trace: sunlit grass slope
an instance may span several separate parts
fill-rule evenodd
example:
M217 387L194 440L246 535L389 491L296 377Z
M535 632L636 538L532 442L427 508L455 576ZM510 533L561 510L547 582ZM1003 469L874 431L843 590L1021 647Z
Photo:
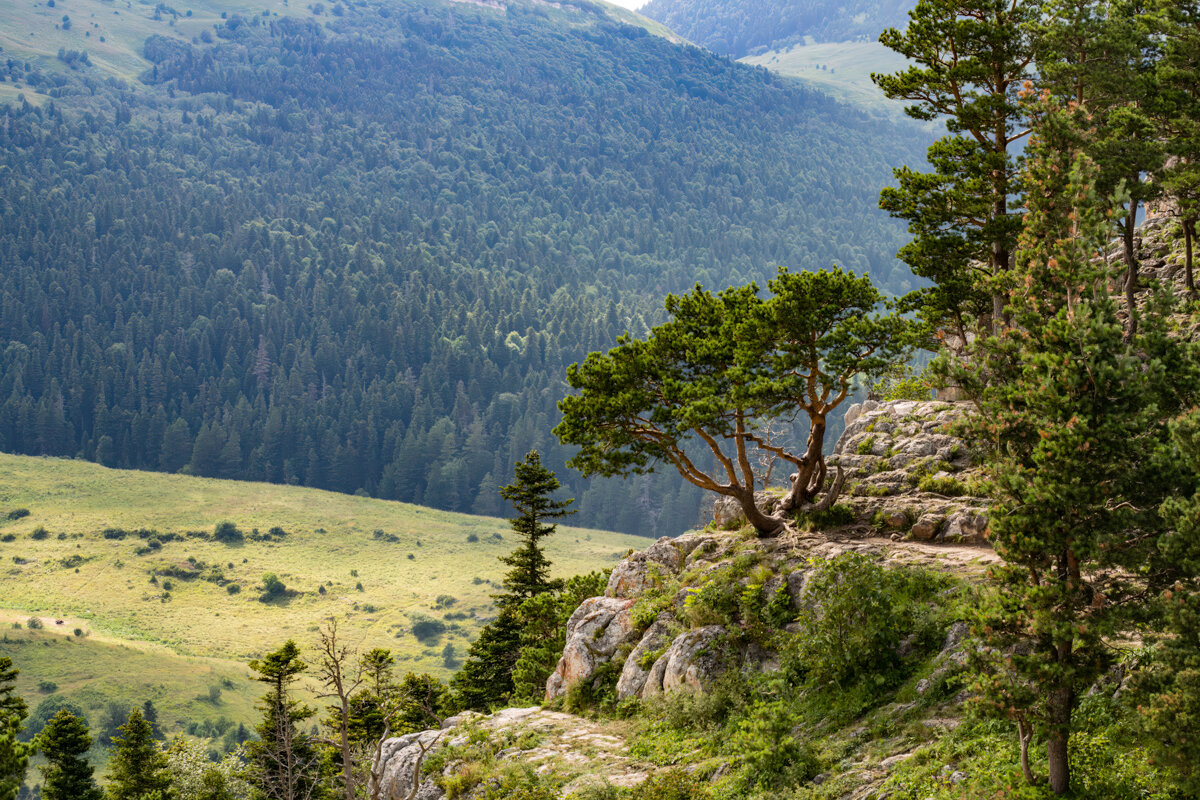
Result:
M784 75L795 78L842 101L876 112L900 116L903 112L903 103L887 99L869 78L872 72L889 73L903 69L906 63L905 59L877 42L842 42L838 43L813 43L794 46L786 50L772 51L740 59L744 63L765 67Z
M82 626L93 636L162 644L176 654L246 661L290 638L309 643L322 620L336 616L349 643L362 647L388 647L398 654L402 667L445 673L443 650L448 642L460 656L482 622L493 612L489 599L504 571L497 559L517 544L502 520L442 512L404 504L301 488L107 469L87 462L0 455L0 517L15 509L29 509L29 516L0 523L0 551L4 572L0 585L0 607L24 614L64 620L64 629ZM644 538L563 527L546 545L557 575L567 575L610 566L629 548L645 546ZM228 544L187 535L190 531L211 533L216 523L228 520L247 533L279 527L287 533L282 539ZM275 573L294 595L268 602L259 600L265 573ZM412 634L413 623L427 618L444 623L445 634L421 641ZM108 528L157 530L161 548L136 534L117 539L103 536Z

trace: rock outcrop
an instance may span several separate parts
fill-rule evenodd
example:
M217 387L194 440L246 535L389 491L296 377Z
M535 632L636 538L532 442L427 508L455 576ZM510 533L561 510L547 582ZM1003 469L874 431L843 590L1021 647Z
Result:
M967 445L953 434L953 428L969 410L969 404L932 401L911 401L884 403L867 402L850 407L845 415L846 427L828 463L842 467L847 474L845 502L852 508L856 519L884 532L921 541L963 544L985 544L987 524L987 500L972 494L978 479Z
M641 783L657 768L631 757L625 740L605 725L568 714L532 707L505 709L489 716L467 712L448 719L441 728L388 739L382 745L374 770L379 777L378 796L384 798L442 800L446 795L438 780L456 773L457 761L452 756L441 774L422 774L427 759L442 748L457 748L467 742L472 731L486 731L495 751L494 758L498 761L533 765L540 772L565 776L562 796L566 797L587 784L593 782L614 787L630 787Z
M547 697L553 698L563 694L572 685L591 678L600 664L609 661L620 646L631 641L635 634L632 622L633 600L608 596L591 598L583 602L569 618L566 628L566 643L562 657L547 683Z

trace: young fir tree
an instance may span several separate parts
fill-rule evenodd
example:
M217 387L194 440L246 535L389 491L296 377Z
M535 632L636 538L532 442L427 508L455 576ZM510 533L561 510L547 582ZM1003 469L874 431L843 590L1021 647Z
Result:
M0 657L0 800L15 800L23 782L32 748L18 739L22 724L28 714L28 708L23 698L15 694L15 680L19 673L9 657Z
M1195 373L1173 338L1162 335L1163 313L1147 313L1143 331L1127 342L1117 307L1109 295L1103 261L1096 257L1110 230L1106 204L1093 190L1099 171L1082 152L1090 121L1080 107L1067 114L1044 100L1031 103L1038 131L1029 148L1028 210L1015 269L1003 277L1014 325L982 343L969 370L959 369L957 377L977 395L981 412L972 422L976 437L992 445L991 473L995 498L988 535L1004 563L990 572L995 592L981 612L980 629L992 647L978 653L979 667L989 668L978 681L983 708L1016 722L1026 778L1034 781L1027 748L1041 736L1046 744L1050 790L1061 795L1070 791L1069 741L1077 699L1107 667L1112 656L1104 641L1128 628L1159 560L1156 544L1164 529L1157 509L1175 473L1166 460L1167 421L1189 398L1177 392L1196 385Z
M503 593L495 596L499 612L497 619L485 626L470 647L463 665L451 682L456 705L472 709L486 709L507 698L513 691L513 669L520 654L522 633L527 626L519 608L526 600L560 589L562 584L549 578L549 562L539 544L540 540L552 534L558 526L546 522L574 513L567 508L573 500L557 501L550 496L561 487L553 472L543 466L537 451L530 451L524 460L515 465L515 481L499 490L503 497L512 503L518 514L509 521L514 531L524 540L518 550L500 559L511 568L505 577Z
M515 464L515 481L499 489L500 496L512 503L517 515L509 519L510 526L522 542L520 547L500 560L511 568L504 578L504 593L495 597L500 606L518 605L526 599L561 588L561 582L549 579L549 562L539 542L556 531L558 525L547 521L561 518L576 512L568 509L574 500L556 500L551 496L562 486L554 473L542 465L538 451L529 451L524 460Z
M172 787L167 756L159 747L153 734L152 726L139 709L134 709L114 740L115 747L109 766L109 780L106 790L107 800L140 800L156 793L160 800L169 800L175 796Z
M41 768L43 775L42 800L103 800L103 794L96 784L93 775L93 768L86 758L92 742L86 722L65 709L59 711L49 722L37 739L38 748L47 761Z
M260 739L249 744L248 750L254 781L268 800L310 800L318 795L320 756L310 737L299 730L299 724L313 716L314 710L294 699L291 686L308 667L299 657L299 647L289 639L283 646L258 660L251 661L249 667L258 673L257 679L270 687L257 708L263 712L263 719L256 729Z

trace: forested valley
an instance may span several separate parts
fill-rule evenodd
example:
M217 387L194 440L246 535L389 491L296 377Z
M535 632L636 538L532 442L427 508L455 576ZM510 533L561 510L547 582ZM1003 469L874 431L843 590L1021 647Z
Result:
M152 66L135 85L104 75L78 57L60 72L0 52L0 75L28 95L0 112L0 450L82 458L113 466L305 485L484 514L503 513L496 491L520 456L536 447L579 502L578 524L652 535L674 534L697 522L702 493L671 474L586 482L563 467L572 452L551 438L567 366L661 320L663 294L764 280L780 265L808 269L840 264L898 295L915 287L910 272L892 256L904 239L902 227L877 209L877 192L896 164L918 161L922 138L905 128L873 120L771 75L612 21L587 3L557 10L517 4L501 11L476 6L363 2L308 20L232 15L190 45L156 36L145 43Z

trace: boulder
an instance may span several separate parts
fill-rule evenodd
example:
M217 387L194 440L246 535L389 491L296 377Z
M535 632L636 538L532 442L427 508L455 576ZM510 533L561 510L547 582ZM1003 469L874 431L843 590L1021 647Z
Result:
M911 537L918 540L927 541L934 539L940 530L945 520L945 515L934 513L924 513L913 525L910 531Z
M949 518L943 538L948 541L969 544L985 543L988 521L985 514L968 511L953 513Z
M668 622L669 617L663 616L650 626L626 660L616 686L618 699L641 695L650 674L650 668L644 667L640 663L647 653L658 651L671 641L670 628Z
M719 496L713 501L713 519L717 528L721 530L728 530L741 527L747 524L744 512L739 501L733 497ZM755 503L761 509L767 510L775 499L770 493L763 491L755 492Z
M574 683L591 678L598 667L610 659L621 645L631 641L635 635L632 622L633 600L613 597L595 597L584 601L571 616L566 626L566 645L556 668L547 681L546 696L548 700L563 695Z
M717 624L685 632L677 637L666 651L652 666L647 677L641 696L645 698L682 690L691 691L701 691L723 672L722 658L716 649L717 642L725 635L725 629Z

